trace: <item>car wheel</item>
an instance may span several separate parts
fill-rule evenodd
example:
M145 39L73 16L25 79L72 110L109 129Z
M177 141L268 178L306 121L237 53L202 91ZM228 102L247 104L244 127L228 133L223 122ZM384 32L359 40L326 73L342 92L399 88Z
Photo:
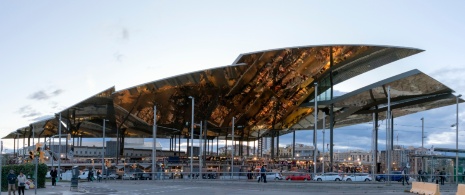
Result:
M317 181L322 181L322 179L320 178L318 178Z
M367 178L366 177L365 182L371 181Z
M352 181L349 177L346 181L350 181L348 182ZM336 180L337 182L337 179Z
M304 178L304 181L307 181L307 178Z
M383 182L385 182L385 180L386 179L382 178L378 181Z
M342 181L338 178L336 178L335 181Z
M290 181L293 179L290 178L286 180Z

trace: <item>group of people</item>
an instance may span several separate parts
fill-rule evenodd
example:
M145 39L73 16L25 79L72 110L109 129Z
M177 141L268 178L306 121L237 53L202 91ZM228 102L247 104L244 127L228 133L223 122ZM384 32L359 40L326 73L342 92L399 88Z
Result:
M11 195L11 192L13 192L13 195L15 195L16 187L16 183L18 186L18 195L24 194L25 187L26 183L26 177L21 170L20 173L17 177L13 170L10 170L8 176L7 175L8 185L8 194Z

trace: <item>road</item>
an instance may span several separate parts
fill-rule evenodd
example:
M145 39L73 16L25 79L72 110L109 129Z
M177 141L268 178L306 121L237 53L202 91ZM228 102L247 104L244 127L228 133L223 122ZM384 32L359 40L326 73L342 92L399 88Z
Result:
M411 187L407 185L403 186L401 183L393 182L390 186L383 183L375 182L371 183L359 182L307 182L285 181L271 181L267 183L258 183L254 181L235 180L231 181L223 180L205 180L199 181L181 180L145 181L113 181L103 182L79 182L79 192L70 192L70 183L66 182L61 182L54 186L49 183L46 184L46 189L37 189L37 194L44 195L73 195L77 194L86 195L120 195L124 194L141 195L157 194L190 195L210 194L215 195L231 194L250 195L298 195L302 194L323 195L358 195L362 194L371 195L369 194L377 195L382 194L403 195L407 194ZM455 184L448 184L441 186L441 195L455 195L457 188ZM25 195L30 195L34 194L34 190L27 190Z

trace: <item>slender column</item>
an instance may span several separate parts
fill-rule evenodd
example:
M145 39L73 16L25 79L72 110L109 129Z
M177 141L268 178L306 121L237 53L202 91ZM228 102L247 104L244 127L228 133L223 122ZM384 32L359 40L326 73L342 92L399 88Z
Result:
M293 134L293 140L292 144L293 142L292 147L292 158L295 159L295 133L296 133L294 129Z
M387 170L386 171L387 174L391 174L391 164L390 166L391 160L391 148L392 150L391 141L392 137L391 136L391 132L390 124L391 126L390 117L390 112L391 114L390 105L390 86L388 86L387 89L387 96L388 94L387 100L388 104L387 107L386 128L386 138L387 136L386 143L386 152L387 156L386 163ZM388 179L387 177L388 185L390 185L391 178L389 176Z
M58 127L59 131L59 139L58 156L58 166L57 175L60 176L61 174L61 130L62 125L61 116L61 112L59 115ZM59 176L59 180L60 182L60 178Z
M334 125L335 121L334 112L334 104L331 104L330 107L330 172L333 172L334 162L333 154L334 138ZM333 97L333 54L333 50L331 46L330 48L330 84L331 88L330 93L330 98L332 101Z
M234 116L232 119L232 144L233 148L232 146L231 159L231 174L233 177L234 169L233 171L234 167L234 148L235 150L234 145L234 134L235 136L234 132L235 118Z
M314 84L315 91L314 89L315 94L314 101L314 125L313 140L313 144L314 148L313 153L313 176L316 176L316 172L317 156L317 129L318 111L317 97L318 95L318 84L316 81Z
M194 101L195 103L194 97L190 96L189 97L191 100L192 111L191 114L191 140L190 157L190 164L191 174L193 171L193 146L194 140L193 142L194 137L193 133L194 129ZM193 177L190 178L193 179Z
M152 180L155 181L155 170L157 169L156 165L157 157L156 146L157 142L156 138L157 134L157 113L156 115L157 111L156 106L154 106L153 111L153 130L152 134L153 138L152 155ZM158 178L159 180L161 179L159 178Z

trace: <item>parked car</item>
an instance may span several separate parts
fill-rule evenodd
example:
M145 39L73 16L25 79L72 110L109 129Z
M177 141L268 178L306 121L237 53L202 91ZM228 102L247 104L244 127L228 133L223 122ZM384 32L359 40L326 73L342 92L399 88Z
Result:
M307 174L300 174L298 175L291 175L286 177L285 179L289 181L294 180L301 180L308 181L312 180L311 176Z
M319 181L341 181L342 179L342 177L338 174L340 173L325 173L315 176L314 180Z
M141 180L152 180L152 174L148 173L141 173L143 174L138 174L138 179Z
M366 181L364 182L372 181L371 175L367 173L362 173L364 174L352 174L344 176L343 179L345 181Z
M102 174L102 179L113 179L113 180L118 178L118 176L116 174L112 173L113 174L109 174L108 176L104 174Z
M274 180L281 180L283 179L282 174L278 173L267 173L266 175L266 179L269 180L273 179ZM258 175L257 177L257 181L261 179L261 175Z
M131 175L133 174L129 174L125 173L120 177L124 180L131 180Z
M398 181L398 182L402 181L403 177L402 172L400 171L392 171L392 172L389 176L390 180L393 181ZM382 175L377 175L375 179L376 179L376 181L384 182L388 180L388 176L385 174L380 174Z

